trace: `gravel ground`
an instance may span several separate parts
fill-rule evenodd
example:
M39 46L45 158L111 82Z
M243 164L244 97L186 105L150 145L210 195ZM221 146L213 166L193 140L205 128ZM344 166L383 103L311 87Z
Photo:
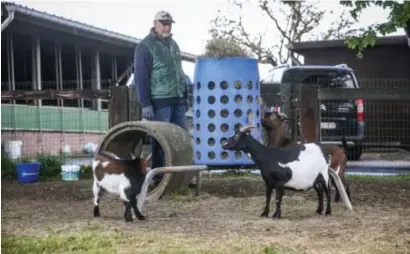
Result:
M292 247L279 253L301 253L410 253L410 182L403 180L351 180L352 203L356 212L349 214L340 203L333 203L333 216L315 216L316 194L313 190L305 193L293 193L288 191L283 199L281 221L258 217L264 205L264 185L259 177L237 178L214 177L210 180L204 176L201 197L195 197L192 190L181 191L153 203L146 204L143 211L147 216L147 220L128 224L123 221L123 204L115 197L108 195L101 199L101 218L94 219L92 215L93 206L90 180L82 180L75 182L54 181L23 185L11 180L2 180L2 215L2 237L13 235L36 235L49 234L50 229L57 233L73 231L77 232L93 225L107 231L136 232L160 232L159 238L181 233L180 241L185 237L201 237L196 246L186 247L182 249L199 248L218 250L222 253L247 253L246 248L250 243L259 243ZM232 242L232 248L216 244L221 239ZM151 250L145 253L157 253L153 240L147 240ZM117 253L136 253L123 246ZM272 202L270 216L274 213L274 202Z

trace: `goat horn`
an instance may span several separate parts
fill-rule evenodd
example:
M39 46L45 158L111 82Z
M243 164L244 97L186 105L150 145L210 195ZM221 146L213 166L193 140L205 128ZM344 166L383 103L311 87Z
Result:
M240 128L240 132L246 132L253 128L257 128L256 127L255 125L247 125L245 126L244 126Z
M285 119L289 119L287 115L285 113L279 112L277 113L279 117L281 117Z

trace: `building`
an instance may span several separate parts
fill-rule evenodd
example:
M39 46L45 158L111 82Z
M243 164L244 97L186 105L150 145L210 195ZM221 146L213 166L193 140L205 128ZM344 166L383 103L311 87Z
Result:
M13 3L7 2L1 2L2 18L2 80L1 87L2 91L54 89L58 90L67 89L105 89L117 85L124 85L131 74L134 50L140 39L99 28ZM90 100L82 99L44 100L30 101L21 100L11 101L2 101L1 107L2 115L1 127L3 141L12 140L19 140L23 141L22 155L33 155L38 152L45 152L58 153L63 145L69 145L73 153L80 152L85 143L91 142L98 143L99 139L108 129L108 102L100 99ZM182 52L183 61L195 62L196 55Z
M410 30L408 26L406 30L406 35L400 36L390 36L378 38L374 47L368 48L363 51L363 58L359 59L356 52L348 48L343 40L311 41L300 42L289 45L289 49L304 57L304 65L334 65L344 63L354 70L361 88L384 88L389 89L406 88L410 88ZM364 105L366 126L366 134L367 144L374 146L387 146L391 147L398 146L410 150L410 137L407 133L410 125L410 100L402 100L400 101L365 101Z
M305 65L334 65L342 63L348 64L351 68L355 70L356 75L360 78L383 78L406 79L410 79L410 45L406 36L391 36L378 38L375 46L364 50L362 59L357 58L356 52L348 48L343 40L310 41L294 43L289 46L289 49L303 56Z

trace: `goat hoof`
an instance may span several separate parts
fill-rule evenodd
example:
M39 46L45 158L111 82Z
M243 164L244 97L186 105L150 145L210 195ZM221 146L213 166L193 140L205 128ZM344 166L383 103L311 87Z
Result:
M327 216L331 215L331 211L326 211L325 215Z
M316 214L321 215L322 215L323 211L322 210L318 210L317 209Z
M94 207L94 212L93 210L94 217L100 217L100 212L98 207Z
M133 222L133 219L131 218L125 218L125 221L128 222Z
M137 219L140 220L146 220L146 217L144 216L137 216Z
M281 218L281 214L279 213L275 213L272 217L272 219L280 219Z
M130 214L126 214L124 217L126 222L133 222L132 215Z
M268 212L264 212L259 216L262 217L268 217Z

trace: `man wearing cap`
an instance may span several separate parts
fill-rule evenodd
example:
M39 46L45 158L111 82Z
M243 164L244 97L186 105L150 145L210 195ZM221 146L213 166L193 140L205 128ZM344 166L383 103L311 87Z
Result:
M187 110L188 103L188 94L187 85L185 81L185 75L182 68L182 60L179 47L172 37L171 31L174 21L170 13L163 11L159 11L155 16L154 25L151 29L149 34L138 44L135 50L134 63L134 80L138 93L138 100L142 107L142 118L149 120L170 122L176 124L185 129L186 129L186 121L185 114ZM163 166L163 151L159 144L153 139L152 144L152 168Z

